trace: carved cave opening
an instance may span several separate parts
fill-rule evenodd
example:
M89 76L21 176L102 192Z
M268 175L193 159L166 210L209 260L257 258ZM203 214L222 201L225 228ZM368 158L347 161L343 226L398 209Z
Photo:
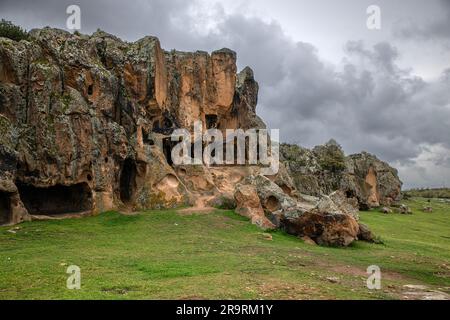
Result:
M91 190L87 183L82 183L69 186L61 185L57 185L49 187L37 187L30 185L21 183L17 183L17 185L22 202L30 214L35 215L56 215L74 213L79 213L92 210L93 203Z
M153 124L153 132L166 135L171 135L177 126L176 125L174 121L168 116L164 116L162 119L154 121Z
M216 129L218 126L218 116L216 115L207 115L205 116L206 128L209 129Z
M11 215L10 196L9 194L4 192L0 192L0 225L2 225L10 222Z
M347 190L345 193L347 198L354 198L355 196L354 192L350 190Z
M137 169L135 161L130 158L128 158L124 161L120 176L120 198L123 203L128 203L133 200L133 198L136 188L136 177Z
M171 138L165 138L167 139L163 139L163 152L167 162L171 167L173 164L172 153L172 149L177 142L175 142L171 141Z
M172 128L173 124L172 120L167 117L164 117L163 122L162 120L163 127L164 129L168 129Z

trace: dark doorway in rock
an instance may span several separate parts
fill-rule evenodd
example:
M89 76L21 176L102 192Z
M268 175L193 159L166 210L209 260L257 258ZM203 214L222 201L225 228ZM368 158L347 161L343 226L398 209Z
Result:
M159 120L157 120L153 122L153 132L159 132L160 130L160 124Z
M88 88L88 95L92 95L93 93L93 85L89 85Z
M20 183L17 183L17 185L22 202L30 214L35 215L55 215L86 212L86 211L92 210L92 193L90 188L87 183L82 183L69 186L59 185L44 188Z
M127 203L132 201L136 188L136 176L137 170L135 160L128 158L124 161L120 177L120 197L123 203Z
M163 140L163 152L165 156L167 163L171 166L173 165L172 152L172 148L174 144L175 143L171 141L171 138L167 138Z
M216 115L206 115L205 118L206 124L206 128L209 129L213 129L217 128L218 122L218 116Z
M349 190L348 189L345 193L347 198L354 198L355 196L353 191Z
M163 122L163 129L171 129L173 127L173 123L172 120L167 117L164 117Z
M4 192L0 192L0 225L6 224L10 222L11 216L11 214L10 209L11 211L10 202L10 194Z
M165 116L161 119L153 122L153 127L152 131L156 133L158 133L166 135L171 135L175 129L176 127L175 123L169 116Z

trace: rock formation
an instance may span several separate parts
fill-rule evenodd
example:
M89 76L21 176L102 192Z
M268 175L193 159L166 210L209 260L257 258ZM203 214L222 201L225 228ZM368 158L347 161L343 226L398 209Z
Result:
M16 223L33 216L88 212L94 213L117 208L134 210L146 208L171 207L194 202L191 190L210 191L216 187L210 173L202 173L203 168L174 169L171 165L169 136L175 128L190 128L195 120L202 120L207 127L228 128L263 126L262 122L255 114L258 86L253 77L253 72L248 67L236 75L236 54L227 48L210 54L203 52L187 53L174 51L166 52L161 49L158 38L146 37L134 43L128 43L101 31L89 36L73 34L57 29L46 28L30 31L30 41L17 42L4 38L0 38L0 193L2 222Z
M282 162L278 174L264 177L258 166L236 166L174 165L171 152L174 145L170 135L177 129L183 128L193 133L194 122L201 120L204 129L264 129L266 124L255 114L259 87L249 66L237 74L236 53L226 48L211 53L163 51L157 38L146 37L133 43L125 42L109 34L99 31L90 36L70 33L57 29L45 28L31 31L27 42L0 38L0 224L14 224L25 220L98 213L109 210L137 210L155 208L171 208L190 204L196 207L237 205L236 211L263 229L281 228L298 236L311 238L319 244L347 245L358 238L359 231L357 206L377 206L398 198L401 185L395 170L367 153L346 157L335 142L309 150L296 146L283 145L281 149Z
M357 239L360 231L358 222L359 218L357 206L357 203L348 200L343 192L337 191L320 199L311 197L299 197L294 194L288 194L284 191L275 183L266 177L259 175L257 176L250 176L243 180L242 184L238 186L236 196L238 201L240 191L245 187L256 190L258 196L266 217L278 228L282 229L288 233L302 238L313 239L317 244L332 246L347 246Z
M282 144L280 148L280 156L293 180L298 192L319 197L329 194L337 189L343 191L349 199L356 199L361 209L367 209L384 205L388 206L401 198L401 191L402 183L398 176L397 170L393 168L373 155L364 152L360 154L345 156L340 146L333 140L323 146L318 146L311 150L294 145Z

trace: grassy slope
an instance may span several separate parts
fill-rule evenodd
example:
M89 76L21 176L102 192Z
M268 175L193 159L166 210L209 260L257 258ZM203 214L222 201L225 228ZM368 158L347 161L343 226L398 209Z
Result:
M415 209L413 216L386 215L376 212L362 213L362 221L366 223L386 242L383 246L358 242L350 248L340 249L306 245L294 237L278 232L273 233L273 241L265 240L258 229L234 213L222 211L207 215L181 216L173 211L146 212L135 216L124 216L113 212L90 218L26 223L14 234L7 232L8 227L0 228L0 299L178 299L213 298L234 299L373 299L400 298L403 284L423 284L449 291L450 281L450 205L433 202L434 214L418 212L425 202L420 200L413 200L408 203ZM379 265L383 272L383 288L379 291L369 291L365 286L367 265ZM82 290L69 290L65 287L67 276L66 269L71 263L81 267ZM331 283L326 277L340 277L339 283Z

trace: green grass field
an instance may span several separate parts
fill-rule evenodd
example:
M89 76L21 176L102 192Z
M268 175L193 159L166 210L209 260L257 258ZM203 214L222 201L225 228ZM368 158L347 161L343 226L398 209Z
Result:
M362 219L384 242L383 246L359 242L348 248L330 248L308 245L296 238L280 232L272 232L273 240L267 240L261 232L247 221L231 212L219 210L210 214L185 216L173 211L151 211L132 216L127 216L112 212L89 218L25 223L12 233L13 227L0 227L0 299L399 299L404 298L404 284L423 285L450 294L450 205L433 201L434 214L420 212L426 200L415 199L407 202L414 210L414 215L384 214L374 211L361 213ZM379 265L382 271L382 289L372 291L366 288L366 268L370 265ZM66 286L68 265L78 265L81 269L81 290L68 290Z

